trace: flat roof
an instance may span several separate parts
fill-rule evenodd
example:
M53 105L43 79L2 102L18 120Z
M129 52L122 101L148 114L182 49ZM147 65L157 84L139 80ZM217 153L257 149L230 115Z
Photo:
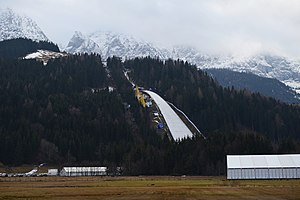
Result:
M283 154L281 155L227 155L227 167L230 168L289 168L300 167L300 154Z
M186 125L180 118L176 113L164 99L157 94L151 91L145 90L142 91L146 93L155 101L155 102L159 108L166 122L169 129L174 140L180 139L188 137L192 137L193 135L192 133Z

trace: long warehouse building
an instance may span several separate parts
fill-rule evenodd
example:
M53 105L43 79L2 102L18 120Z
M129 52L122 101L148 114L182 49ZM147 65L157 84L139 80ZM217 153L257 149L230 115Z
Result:
M102 176L107 175L107 167L63 167L63 168L60 173L60 176Z
M288 154L284 155L227 155L227 179L291 179L300 178L300 154Z

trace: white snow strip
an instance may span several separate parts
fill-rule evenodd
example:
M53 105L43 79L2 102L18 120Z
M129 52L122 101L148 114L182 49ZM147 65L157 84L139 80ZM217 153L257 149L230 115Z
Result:
M28 54L28 55L23 58L25 59L33 59L40 58L42 56L41 51L40 53L39 51L34 53Z
M185 113L176 107L173 103L169 102L167 103L169 104L173 107L185 117L189 122L197 131L200 135L201 133L201 135L205 140L206 138L202 133L193 122L189 119Z
M146 93L155 101L155 102L159 108L166 122L169 129L174 140L178 140L189 137L192 137L193 135L191 131L189 129L176 113L170 106L166 101L157 94L151 91L145 90L142 91Z
M136 86L135 85L132 81L131 82L129 76L128 75L128 71L125 71L123 72L126 78L131 84L132 86Z

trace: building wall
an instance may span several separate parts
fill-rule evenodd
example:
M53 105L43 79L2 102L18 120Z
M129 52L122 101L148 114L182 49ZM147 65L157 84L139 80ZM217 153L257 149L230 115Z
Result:
M227 179L289 179L300 178L300 168L261 168L257 169L227 169Z
M58 169L48 169L48 171L47 175L50 176L57 176L58 174Z
M102 176L107 175L107 172L105 171L100 171L99 169L99 171L91 169L92 170L82 170L82 168L80 168L73 170L75 169L69 170L71 171L64 169L66 168L63 168L60 173L60 176Z
M283 177L283 172L281 168L276 168L272 169L269 169L269 178L272 179L282 179Z

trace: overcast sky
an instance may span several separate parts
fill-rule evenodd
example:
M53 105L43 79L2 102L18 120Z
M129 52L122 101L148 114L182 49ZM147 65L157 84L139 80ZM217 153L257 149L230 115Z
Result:
M98 30L110 30L129 34L165 47L181 44L194 45L204 52L209 53L232 53L238 55L249 55L262 52L270 52L300 58L300 0L0 0L0 7L9 7L16 11L27 15L37 22L49 39L57 43L66 45L76 30L85 33L89 33Z

